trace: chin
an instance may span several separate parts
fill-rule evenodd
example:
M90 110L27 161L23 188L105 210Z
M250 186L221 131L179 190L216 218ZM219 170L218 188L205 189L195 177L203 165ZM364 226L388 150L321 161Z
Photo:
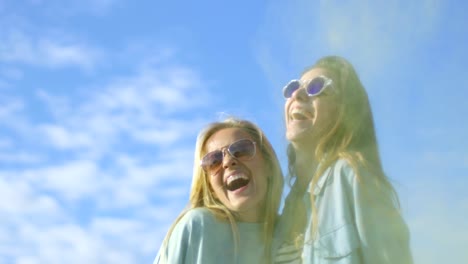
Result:
M301 131L296 131L286 132L286 137L288 141L293 142L299 142L307 139L310 138L310 132L307 130L303 130Z

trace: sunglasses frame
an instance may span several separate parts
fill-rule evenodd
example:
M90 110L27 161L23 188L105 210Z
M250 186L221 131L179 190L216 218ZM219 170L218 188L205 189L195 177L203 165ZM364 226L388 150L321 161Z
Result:
M204 171L208 174L214 174L218 171L222 164L224 160L226 151L232 158L233 158L237 160L244 161L246 161L251 159L256 156L257 149L256 142L253 140L246 138L235 141L228 145L216 150L211 151L207 153L202 157L200 161L200 165ZM243 141L249 141L253 146L253 152L251 156L247 157L236 157L231 153L230 148L235 144L240 142ZM216 170L210 170L206 169L203 163L204 159L209 155L213 153L218 151L222 153L222 158ZM214 171L215 173L212 172Z
M333 81L333 80L323 75L320 75L316 77L315 78L306 80L294 79L289 82L283 88L283 95L285 99L288 99L292 97L292 94L300 89L305 89L306 93L309 97L312 97L320 95L327 87L332 85ZM317 79L322 79L324 82L323 86L320 90L320 91L314 94L310 94L307 89L310 84ZM296 82L298 83L298 87L291 92L291 96L287 97L286 95L286 91L291 84Z

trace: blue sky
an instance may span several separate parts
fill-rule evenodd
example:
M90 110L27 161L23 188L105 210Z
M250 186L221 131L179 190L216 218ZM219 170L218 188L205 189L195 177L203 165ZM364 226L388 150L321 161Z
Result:
M265 130L285 166L282 86L321 56L332 54L344 56L355 65L368 92L373 110L384 167L400 193L402 209L411 231L413 252L417 263L459 263L468 261L468 254L465 248L468 243L468 196L465 190L468 185L468 108L467 103L468 20L464 11L468 4L458 1L422 0L412 4L402 0L380 1L239 1L224 3L217 1L35 0L13 1L0 0L0 215L0 263L151 263L170 224L186 204L190 185L196 134L206 123L231 115L253 120Z

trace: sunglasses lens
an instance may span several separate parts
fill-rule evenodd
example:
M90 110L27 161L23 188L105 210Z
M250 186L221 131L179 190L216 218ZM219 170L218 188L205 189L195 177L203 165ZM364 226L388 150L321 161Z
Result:
M325 80L322 78L318 78L320 77L313 79L307 86L307 93L310 95L316 95L320 93L323 89L324 88Z
M296 80L293 80L285 86L283 90L283 94L285 98L289 98L293 96L292 95L300 86L300 82Z
M255 146L254 144L251 140L245 139L236 142L230 145L228 149L229 152L233 157L241 159L242 158L250 158L254 156L255 154Z
M255 155L256 148L254 142L248 139L244 139L233 143L227 147L227 150L231 156L237 159L242 160L247 160L251 158ZM201 161L201 165L205 172L211 174L215 174L219 170L222 165L224 156L224 150L216 150L211 152L210 152L203 157Z
M208 172L212 172L217 170L221 164L223 159L223 154L221 150L215 150L217 151L213 151L207 154L202 158L201 165L204 170Z

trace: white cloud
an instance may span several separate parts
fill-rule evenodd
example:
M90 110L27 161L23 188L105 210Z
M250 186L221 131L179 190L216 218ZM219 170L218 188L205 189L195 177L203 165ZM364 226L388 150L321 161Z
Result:
M68 44L56 43L50 40L41 40L38 44L38 53L37 57L47 60L51 66L76 65L80 66L84 68L88 68L92 67L95 63L96 58L96 54L92 54L95 53L87 47L80 44Z
M85 133L78 131L74 131L68 130L61 126L49 124L39 125L39 131L42 131L45 137L56 147L60 149L74 148L78 148L84 146L92 146L93 140Z
M10 152L6 152L0 153L0 163L22 163L26 164L27 163L31 164L32 163L38 163L42 161L43 161L43 156L42 156L38 154L33 154L28 152L20 151L8 151ZM5 144L5 141L0 141L0 149L2 148L2 144ZM3 145L6 146L11 146L11 144L7 144L9 145Z
M22 212L24 207L29 202L28 197L31 193L31 187L25 182L16 181L12 180L8 180L7 175L3 173L4 174L0 174L2 176L0 179L0 191L2 198L0 201L0 210L4 213L18 212Z
M52 223L65 220L69 218L57 199L49 194L38 192L33 184L20 177L16 171L12 171L8 173L0 171L0 189L1 193L0 212L9 217L0 219L0 240L5 241L7 245L8 243L20 238L16 232L19 232L19 228L27 223L34 222L40 225L47 223Z
M0 110L0 122L5 122L5 120L11 120L12 117L16 116L16 115L24 110L24 102L21 100L16 98L8 97L0 98L1 99Z
M78 199L91 195L100 188L98 179L99 175L99 170L95 162L87 160L78 160L66 163L62 165L51 166L25 171L23 176L25 177L39 189L37 190L51 191L59 194L61 198L65 198L72 201Z
M53 89L36 82L33 88L23 93L25 87L15 87L0 96L0 124L8 129L0 133L0 211L9 216L0 220L0 263L144 263L152 260L171 220L178 214L185 204L191 179L194 140L187 145L187 138L193 138L206 120L203 111L215 103L208 90L210 85L195 70L172 62L174 49L166 49L161 60L155 59L153 50L144 54L152 58L142 63L132 57L130 69L135 69L135 73L125 73L118 77L106 76L91 84ZM46 29L20 14L15 18L9 15L0 21L0 26L5 34L0 35L0 61L3 65L0 70L0 86L9 88L15 81L24 83L29 69L55 71L63 68L88 71L96 68L104 53L81 39L55 28ZM42 13L62 17L86 13L100 16L119 5L120 1L102 0L98 1L71 1L63 2L37 1L29 3ZM128 54L116 54L116 61L127 59Z
M174 142L181 137L183 132L178 130L175 134L176 131L172 129L165 129L165 131L161 131L160 129L148 129L150 130L142 131L136 131L134 134L134 138L140 141L159 145L162 145L166 143L169 144L173 142Z
M35 38L17 29L8 31L4 35L0 37L0 61L11 63L15 63L49 67L55 68L60 67L76 66L83 69L87 70L91 69L95 66L100 55L97 50L77 41L61 40L56 36L48 38L46 37Z
M121 158L115 165L115 169L109 173L114 175L106 179L101 179L102 183L102 191L96 195L96 205L100 208L135 208L151 204L151 200L155 198L163 202L173 200L179 201L183 198L186 198L185 194L188 192L191 179L192 162L191 157L182 157L178 160L170 161L161 161L155 158L151 165L146 165L137 159L133 158ZM171 181L178 186L176 187L167 186ZM179 190L179 192L169 192L175 189ZM174 173L178 171L186 172L184 173Z
M95 216L89 225L80 225L70 222L66 223L58 221L51 215L49 221L40 221L33 219L32 215L15 221L13 227L10 223L4 224L4 219L0 221L2 225L0 229L0 253L3 259L10 259L10 262L17 263L24 261L34 263L141 263L143 256L149 260L155 255L156 248L154 235L160 232L153 219L135 219L134 215L128 218Z
M208 87L197 72L189 68L172 64L168 66L158 63L144 64L137 73L101 81L96 84L79 87L69 92L55 93L45 88L25 96L20 93L1 97L4 102L0 108L1 121L8 125L11 134L0 135L0 148L14 151L0 155L0 162L11 162L12 166L8 169L1 167L0 175L0 211L10 216L0 221L0 246L0 258L0 262L30 263L140 263L152 260L169 225L167 218L173 220L185 205L191 181L194 141L196 134L203 124L207 122L204 112L211 103ZM37 115L30 107L29 101L34 99L34 107L41 108L41 115ZM33 62L32 57L16 57L24 62Z
M34 263L140 263L142 255L150 259L156 254L157 247L168 227L167 220L174 218L186 203L179 198L172 199L181 193L175 193L165 198L170 201L153 205L148 199L153 191L166 197L164 186L158 183L176 172L189 171L183 165L190 166L189 162L181 160L178 164L164 170L173 173L168 175L158 174L160 165L145 166L135 157L123 157L114 170L96 172L96 166L88 161L77 161L61 166L52 166L34 169L23 172L13 170L9 172L0 171L0 212L10 216L0 220L0 254L3 258L15 259L15 263L24 261ZM79 216L69 209L80 205L76 200L81 198L93 201L93 206L100 207L96 215L89 215L86 211ZM110 176L106 174L121 170L123 173ZM85 217L90 219L83 222L77 218ZM134 209L129 211L121 210L129 207ZM111 198L104 204L103 199ZM140 197L136 201L131 197Z
M103 103L104 110L112 110L119 107L141 111L145 109L158 108L160 114L164 114L183 111L190 108L202 106L203 100L209 100L210 96L206 91L200 78L197 73L188 68L179 66L161 67L151 65L140 69L138 75L117 79L110 83L104 91L100 93L94 103Z
M39 263L109 263L109 256L117 255L121 255L122 259L116 263L124 263L125 260L134 260L124 253L120 254L110 247L104 244L102 238L77 225L66 224L64 225L57 225L41 229L35 226L24 227L23 230L24 235L32 240L34 259ZM99 254L107 250L109 254Z
M109 150L110 145L118 143L119 137L128 136L134 142L155 145L170 145L181 139L183 135L196 134L204 121L196 117L195 111L187 120L174 118L172 116L179 113L184 113L193 109L202 109L209 106L205 102L211 98L206 89L202 87L200 77L192 70L182 67L154 67L144 69L134 76L115 79L108 84L101 87L94 87L78 96L80 101L71 101L71 97L53 95L43 90L38 92L38 96L46 105L46 109L52 113L56 122L52 123L39 124L36 129L41 136L50 144L58 149L74 149L97 155L101 155Z
M126 234L144 232L145 226L141 223L134 220L128 219L117 218L103 217L96 217L91 224L91 229L97 233L104 236L109 236L114 239L121 237L125 237ZM120 243L126 243L131 241L123 241Z

